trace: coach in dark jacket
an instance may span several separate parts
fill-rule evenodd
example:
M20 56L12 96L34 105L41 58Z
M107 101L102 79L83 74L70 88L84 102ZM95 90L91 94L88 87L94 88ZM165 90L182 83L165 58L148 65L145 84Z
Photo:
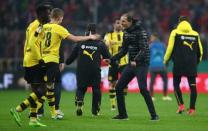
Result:
M129 57L129 63L126 67L122 73L121 77L116 86L116 91L118 110L119 114L116 116L112 118L115 119L128 119L128 116L126 110L124 96L123 92L124 88L126 88L129 82L136 76L139 84L140 91L145 100L151 115L151 120L158 120L159 118L156 113L155 110L151 97L147 89L147 76L150 57L150 53L149 49L147 32L145 30L142 26L140 21L138 21L134 20L132 16L128 14L125 14L121 16L121 23L124 29L124 38L122 48L119 53L111 58L112 63L113 62L118 60L126 54L128 53Z

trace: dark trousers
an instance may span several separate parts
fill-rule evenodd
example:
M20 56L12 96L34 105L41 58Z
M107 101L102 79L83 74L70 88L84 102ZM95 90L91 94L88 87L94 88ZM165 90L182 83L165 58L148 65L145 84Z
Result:
M136 75L140 90L140 91L142 95L143 96L146 103L149 111L152 117L156 116L156 113L154 105L150 95L147 89L147 80L148 66L142 66L132 67L129 65L127 65L121 75L121 77L118 81L115 88L116 90L117 102L119 115L124 116L128 116L126 110L125 102L124 91L123 93L124 88L126 88L129 82L130 82Z
M166 70L162 70L160 71L150 71L151 76L150 85L150 92L151 96L154 96L153 90L153 86L155 82L156 76L159 75L160 75L163 81L163 93L165 97L167 94L167 83L168 85L167 81L168 83L167 75L167 71Z
M196 82L196 77L194 76L187 76L188 81L190 89L191 94L190 97L190 107L188 108L192 109L195 109L195 105L197 97ZM184 103L181 90L180 87L181 77L183 76L174 76L173 78L174 90L178 105L184 104Z
M61 83L59 82L55 82L55 109L58 110L59 110L59 106L61 97Z
M95 114L98 112L99 112L101 103L101 96L100 83L98 82L94 83L96 84L92 84L92 96L93 94L92 99L92 113ZM84 100L84 96L86 92L87 88L89 85L82 85L81 87L81 84L77 84L79 85L76 92L76 102L80 102L79 101L83 102Z

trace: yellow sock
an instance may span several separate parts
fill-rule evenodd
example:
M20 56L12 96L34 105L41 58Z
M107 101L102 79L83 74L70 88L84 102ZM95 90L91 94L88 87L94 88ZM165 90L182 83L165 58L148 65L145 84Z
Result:
M16 108L17 113L18 112L22 112L23 111L20 105L19 104Z
M115 106L116 104L116 94L115 89L111 89L109 90L109 94L111 105L111 106Z
M37 119L36 117L30 117L30 121L34 122L38 120Z
M53 116L57 114L55 109L55 105L53 106L51 106L51 115Z
M21 112L27 108L30 104L29 100L27 99L25 100L21 103L21 104L16 107L16 111L19 112ZM21 105L22 105L22 106L21 107Z

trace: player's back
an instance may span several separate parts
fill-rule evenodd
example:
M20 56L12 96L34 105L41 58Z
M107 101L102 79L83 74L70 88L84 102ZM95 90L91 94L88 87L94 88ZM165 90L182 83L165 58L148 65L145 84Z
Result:
M78 67L76 67L80 70L85 70L90 71L89 69L93 70L100 71L101 57L103 54L103 52L107 53L108 52L107 47L105 47L104 43L102 41L94 40L90 40L88 41L79 43L78 48L79 48L78 63ZM103 57L108 57L109 59L109 56L105 56Z
M35 40L33 39L36 39L34 33L35 35L35 32L39 25L40 24L38 20L34 20L28 27L26 31L26 36L24 48L24 55L23 66L26 67L30 67L38 64L38 61L39 57L36 53L38 52L35 52L40 50L40 46L38 45L34 46L35 44Z
M42 40L41 45L42 59L46 62L44 63L52 62L59 63L59 50L62 39L64 39L69 35L70 35L68 31L62 26L57 24L47 23L49 24L45 24L43 27L44 36Z

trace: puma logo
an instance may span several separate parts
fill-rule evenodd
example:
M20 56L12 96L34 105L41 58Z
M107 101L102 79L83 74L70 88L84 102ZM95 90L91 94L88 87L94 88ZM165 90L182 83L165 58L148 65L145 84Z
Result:
M192 41L190 45L189 43L185 41L184 40L183 45L187 46L192 50L193 50L193 46L192 48L193 43Z
M83 54L84 54L90 57L90 58L93 62L93 55L95 52L94 50L91 54L87 51L85 50L84 49Z

